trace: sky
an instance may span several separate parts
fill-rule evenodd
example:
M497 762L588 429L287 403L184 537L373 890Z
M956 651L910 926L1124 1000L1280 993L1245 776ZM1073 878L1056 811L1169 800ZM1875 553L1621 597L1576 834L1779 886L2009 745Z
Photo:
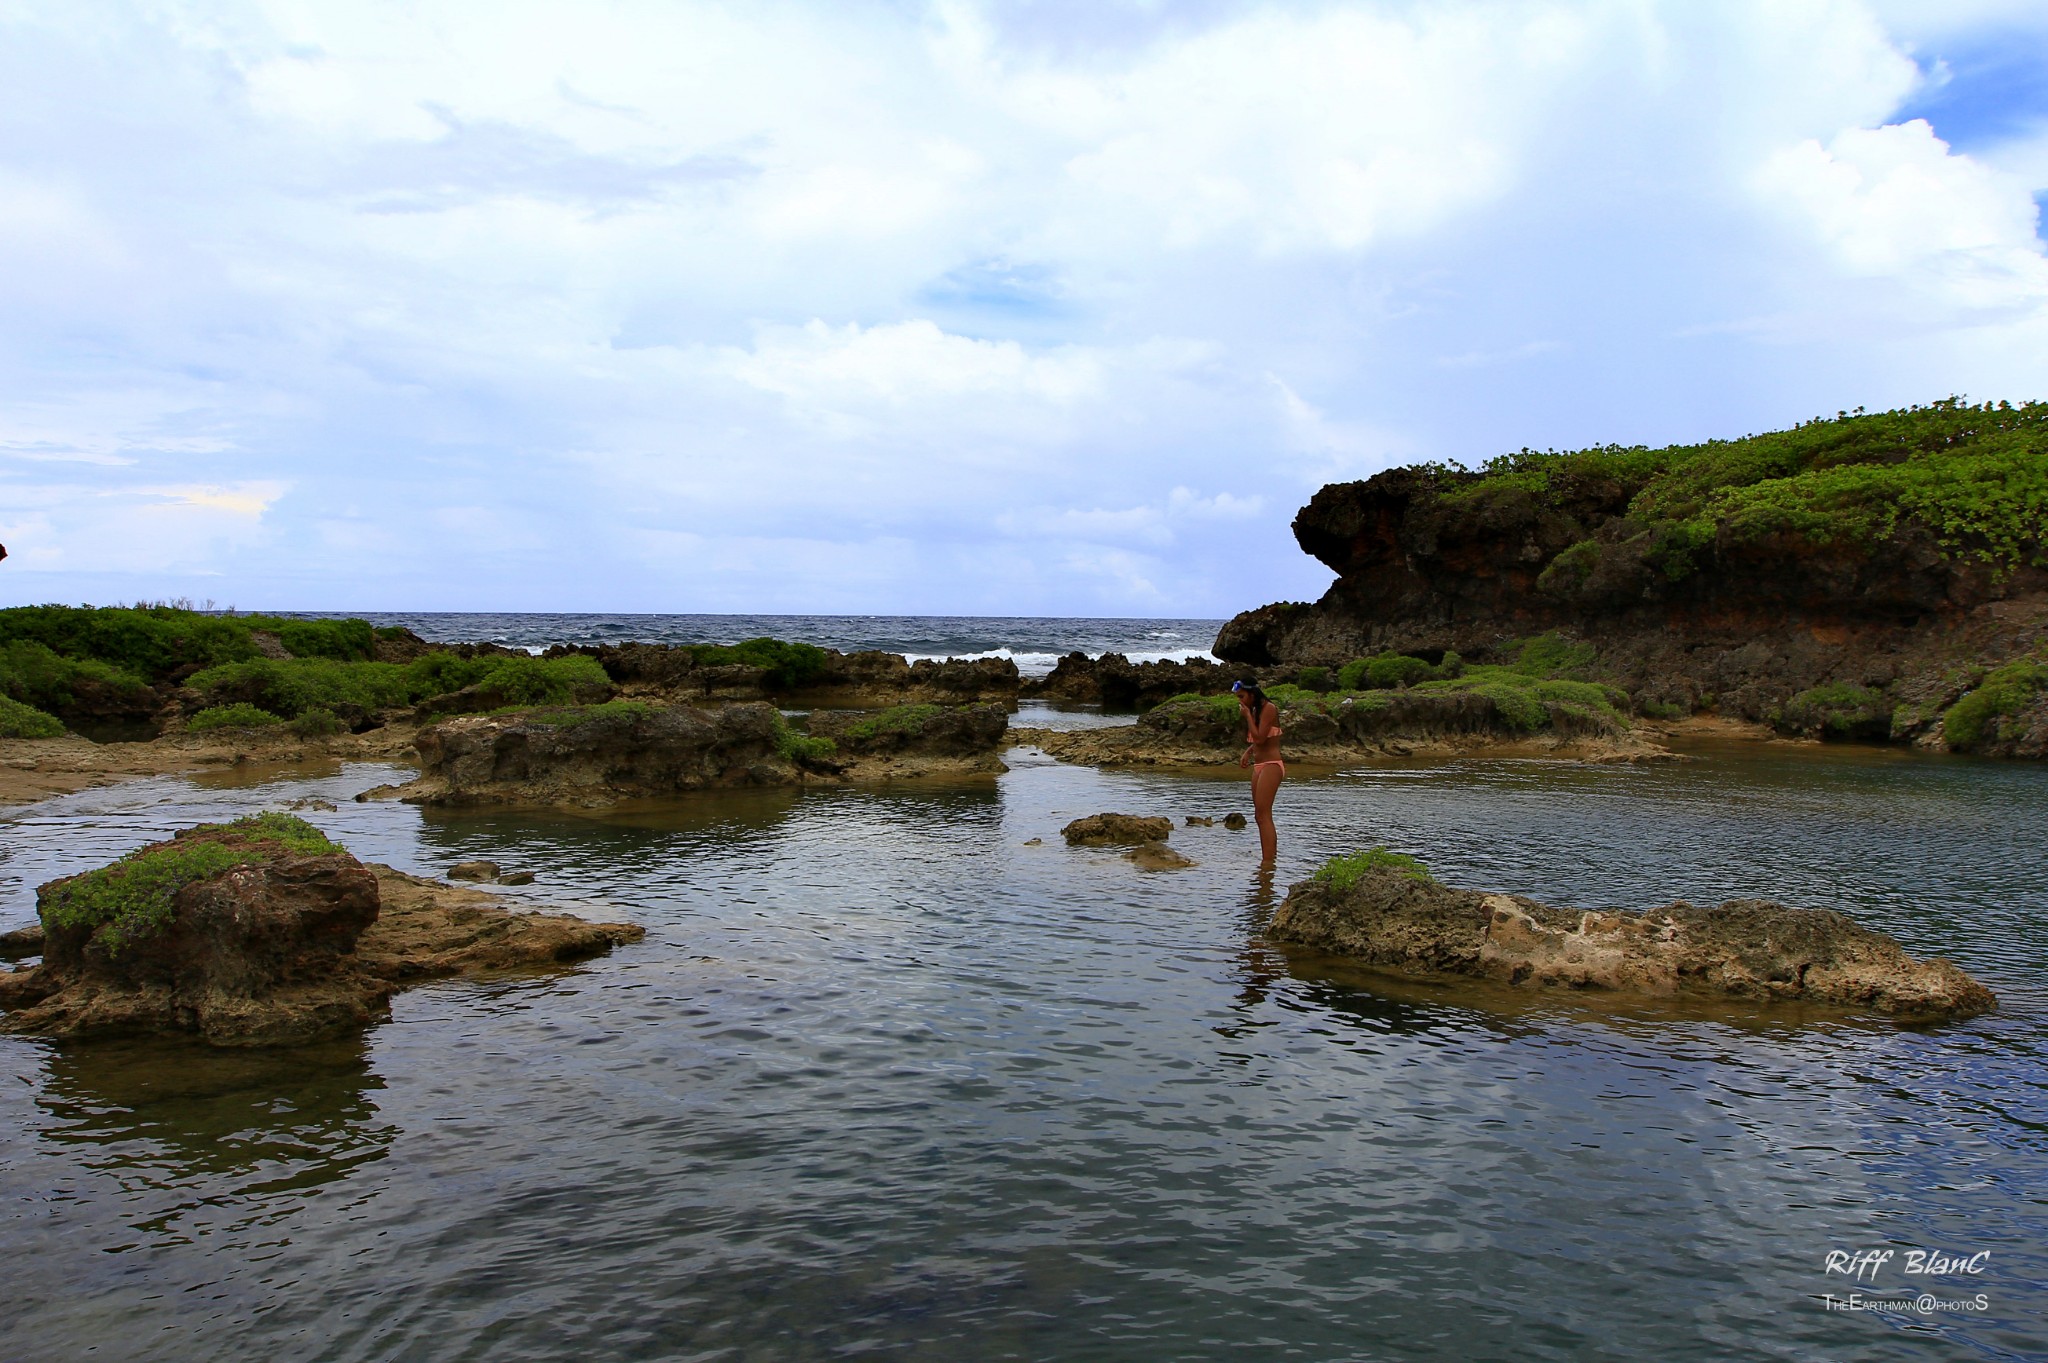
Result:
M1225 3L1221 0L577 0L0 1L0 544L0 604L186 599L249 610L532 610L1212 616L1321 593L1331 576L1294 546L1288 522L1319 486L1422 460L1474 463L1512 449L1698 441L1962 394L1976 400L2048 398L2048 6L1999 0L1652 0Z

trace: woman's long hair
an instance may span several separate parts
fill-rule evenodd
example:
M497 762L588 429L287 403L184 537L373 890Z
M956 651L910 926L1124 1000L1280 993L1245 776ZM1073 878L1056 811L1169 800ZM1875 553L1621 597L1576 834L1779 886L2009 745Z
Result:
M1249 695L1252 700L1252 711L1255 718L1261 714L1265 705L1271 702L1256 681L1242 681L1234 688L1238 694Z

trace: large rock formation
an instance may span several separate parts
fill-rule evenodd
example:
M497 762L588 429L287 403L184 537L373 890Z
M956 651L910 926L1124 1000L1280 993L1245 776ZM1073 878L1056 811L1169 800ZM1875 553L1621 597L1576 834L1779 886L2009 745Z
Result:
M261 820L186 830L172 840L144 848L106 869L45 884L37 894L43 933L41 962L0 976L1 1031L61 1037L177 1030L223 1046L299 1045L362 1026L377 1017L390 995L407 983L475 971L573 961L642 936L640 928L547 915L510 913L490 897L364 864L337 848L307 851L295 832L281 838Z
M1832 911L1792 908L1762 900L1736 900L1711 909L1678 902L1639 914L1583 912L1550 907L1522 897L1455 889L1398 866L1365 871L1349 884L1313 879L1294 885L1266 932L1272 940L1407 974L1470 976L1518 986L1552 986L1658 996L1692 993L1764 1000L1798 1000L1922 1020L1964 1017L1995 1008L1993 993L1944 959L1918 960L1895 941Z
M1020 694L1103 705L1113 711L1145 708L1182 693L1209 694L1226 692L1239 673L1206 659L1133 663L1125 655L1112 652L1093 659L1080 651L1061 656L1050 675L1023 683Z
M400 790L409 802L442 805L505 803L558 804L605 804L624 798L725 786L794 784L798 768L784 753L786 731L774 706L762 703L732 704L715 710L623 703L586 710L558 710L457 718L421 729L415 739L421 776Z
M1497 662L1508 643L1553 630L1596 646L1598 674L1626 689L1644 714L1708 713L1775 724L1787 732L1941 743L1941 716L2002 662L2048 658L2048 579L2039 505L2025 512L2015 480L2048 456L1999 453L2011 466L1936 465L1979 438L2023 438L2040 413L1940 408L1679 451L1589 451L1570 456L1534 456L1486 475L1438 467L1405 468L1321 489L1293 520L1296 542L1338 577L1318 602L1274 604L1240 614L1220 631L1213 652L1238 666L1335 665L1388 650L1433 659L1453 649L1470 662ZM1984 531L1960 512L1952 524L1883 480L1884 470L1917 460L1930 487L1979 487ZM2038 724L2007 722L1956 746L2012 755L2048 750L2047 716ZM1853 472L1865 481L1833 500L1826 478ZM2047 682L2012 699L2003 718L2021 715Z
M993 703L967 706L911 705L876 711L817 711L809 719L810 734L799 732L772 704L738 701L715 709L625 701L583 709L570 707L454 719L422 729L416 737L420 779L389 791L410 802L437 805L517 804L596 807L627 800L725 787L794 785L822 781L876 781L916 775L993 773L1005 770L996 754L1007 724L1006 710Z

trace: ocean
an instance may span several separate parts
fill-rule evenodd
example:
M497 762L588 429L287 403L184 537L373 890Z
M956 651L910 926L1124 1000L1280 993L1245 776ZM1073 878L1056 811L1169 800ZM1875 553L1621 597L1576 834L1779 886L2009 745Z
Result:
M434 642L485 642L540 652L553 645L736 643L749 638L770 637L842 650L878 649L918 658L1010 658L1026 677L1048 675L1061 655L1077 650L1094 657L1116 651L1136 662L1206 658L1223 620L1065 617L888 616L438 612L275 612L318 618L348 615L382 626L403 626Z

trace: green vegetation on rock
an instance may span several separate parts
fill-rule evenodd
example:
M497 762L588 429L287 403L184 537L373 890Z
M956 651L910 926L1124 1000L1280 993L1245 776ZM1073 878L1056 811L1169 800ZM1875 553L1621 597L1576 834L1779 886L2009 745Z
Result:
M1563 510L1590 488L1616 486L1629 499L1623 521L1643 559L1674 581L1693 574L1708 546L1746 544L1780 536L1813 544L1873 547L1893 534L1903 518L1922 524L1951 558L1972 558L2006 569L2023 562L2043 563L2044 532L2048 532L2048 403L1972 405L1954 398L1882 414L1842 413L1784 431L1656 449L1610 446L1577 451L1521 451L1486 462L1479 479L1449 485L1439 496L1450 503L1528 499ZM1538 582L1548 591L1575 591L1615 545L1586 539L1556 554Z
M523 713L527 722L556 728L570 728L605 719L636 719L652 713L654 707L645 702L630 700L617 700L593 705L550 708L525 712L523 707L508 707L494 713Z
M1943 737L1952 750L1969 751L2006 738L2004 721L2032 705L2048 687L2048 663L2035 659L2020 659L1990 671L1981 682L1950 707L1943 716Z
M315 708L351 706L370 711L400 707L479 684L499 693L507 705L532 706L571 703L579 690L609 687L609 678L595 660L579 654L553 658L487 656L472 658L434 651L405 664L336 661L325 659L257 659L221 665L192 675L187 684L208 698L237 698L281 716L293 717Z
M782 641L764 637L745 641L736 645L689 645L687 651L699 666L748 666L768 669L763 681L771 690L796 689L816 680L825 671L828 661L826 651L813 645Z
M789 725L786 718L778 713L775 718L775 745L778 752L785 760L795 763L815 762L829 759L835 754L837 746L832 739L820 736L809 736L798 732Z
M47 738L61 736L65 731L64 725L55 717L35 708L5 696L0 696L0 738Z
M281 717L246 702L238 702L232 704L205 708L192 715L186 722L187 731L205 731L224 728L250 728L280 725L283 721Z
M45 711L61 710L72 704L79 690L88 686L110 691L124 699L147 699L148 686L141 678L117 666L96 659L64 657L45 644L34 640L17 638L0 645L0 694Z
M1784 731L1838 737L1884 737L1889 735L1892 725L1892 711L1879 692L1859 685L1835 682L1811 688L1794 696L1771 716L1774 726Z
M1391 871L1407 878L1426 883L1434 883L1434 877L1423 863L1415 857L1390 851L1384 846L1376 846L1369 849L1330 858L1312 875L1312 880L1340 893L1348 890L1368 875Z
M946 713L947 707L935 704L907 704L887 708L865 719L850 725L845 731L845 737L854 741L866 741L885 734L914 735L922 731L927 724Z
M239 866L272 860L281 854L322 855L343 850L310 824L289 814L268 812L221 825L203 825L174 840L138 850L112 864L69 879L44 895L38 908L46 931L92 929L92 941L112 955L165 927L174 916L176 895L182 888Z

